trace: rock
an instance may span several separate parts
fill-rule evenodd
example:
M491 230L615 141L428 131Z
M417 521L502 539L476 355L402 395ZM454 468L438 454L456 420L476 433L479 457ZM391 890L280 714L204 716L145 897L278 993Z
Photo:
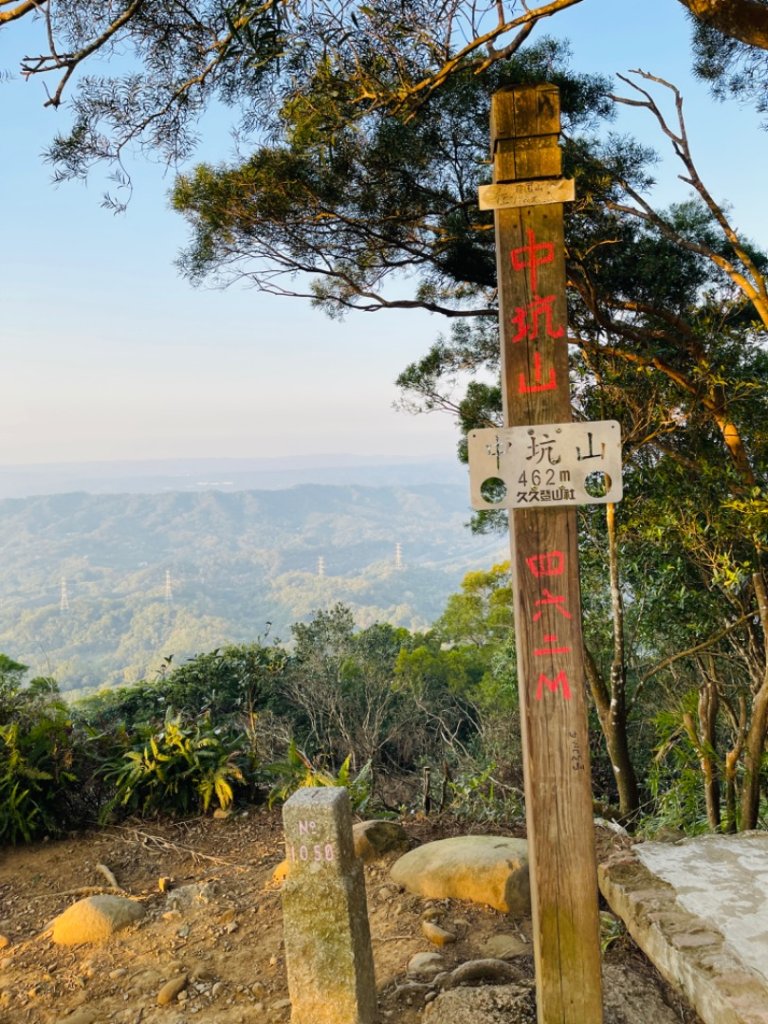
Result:
M519 956L532 955L533 951L532 946L513 935L501 933L492 936L480 947L487 957L505 960L513 959Z
M367 863L374 861L391 852L407 850L409 845L407 833L399 823L393 821L380 819L374 819L353 824L353 838L355 854Z
M167 1005L177 998L187 985L188 981L188 974L181 974L171 979L162 986L157 995L157 1005Z
M405 854L394 863L390 873L393 881L414 893L429 898L444 898L461 899L484 904L517 917L527 916L530 912L530 892L526 840L495 836L466 836L445 839L423 845Z
M440 988L448 989L466 985L482 983L495 985L508 984L519 980L518 974L514 968L504 960L496 959L484 959L465 962L444 977L440 979Z
M218 890L216 882L211 881L200 883L195 883L173 889L168 893L166 901L169 908L181 911L188 910L196 906L210 903L215 899Z
M55 1024L92 1024L97 1019L98 1015L97 1011L89 1008L81 1008L76 1010L70 1015L56 1019Z
M277 885L282 885L289 873L289 863L287 859L279 863L273 871L272 878L273 883Z
M533 986L515 984L475 988L454 988L442 993L425 1007L422 1018L425 1024L536 1024L536 1010Z
M455 942L457 938L455 934L444 929L437 924L430 920L423 920L421 924L421 930L424 937L437 946L444 946Z
M442 955L436 952L422 952L416 954L409 959L406 972L409 977L432 977L444 970L445 961Z
M130 982L131 989L138 994L144 994L156 989L158 985L163 979L163 974L156 970L152 969L146 969L135 974L131 977Z
M76 902L51 922L53 943L61 945L102 942L119 930L135 923L146 914L143 905L125 897L110 895L95 895Z
M7 948L10 944L10 940L5 934L0 934L0 949Z

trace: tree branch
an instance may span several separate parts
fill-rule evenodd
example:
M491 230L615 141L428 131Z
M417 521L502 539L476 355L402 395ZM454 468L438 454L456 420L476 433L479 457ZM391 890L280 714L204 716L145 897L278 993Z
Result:
M42 6L40 0L24 0L9 11L0 11L0 24L7 23L18 19L38 9ZM0 7L6 6L13 0L0 0Z
M748 45L768 50L768 5L758 0L678 0L698 21L730 37Z

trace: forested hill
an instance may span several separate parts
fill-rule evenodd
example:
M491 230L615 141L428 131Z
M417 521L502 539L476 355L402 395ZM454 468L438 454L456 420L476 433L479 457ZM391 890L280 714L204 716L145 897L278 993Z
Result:
M291 624L339 601L352 607L360 626L383 620L413 629L430 625L468 570L487 566L505 556L503 539L473 536L465 526L470 516L467 487L430 484L410 487L298 486L287 490L189 493L99 495L75 493L0 500L0 651L31 666L33 673L54 675L65 692L136 680L157 671L167 655L178 661L227 642L248 642L265 635L289 641Z

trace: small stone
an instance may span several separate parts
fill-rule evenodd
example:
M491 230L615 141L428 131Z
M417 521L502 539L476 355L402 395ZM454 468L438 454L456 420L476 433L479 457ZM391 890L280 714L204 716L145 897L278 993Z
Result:
M275 885L282 885L289 873L289 864L288 860L284 860L277 865L277 866L274 870L272 876L272 880Z
M450 932L431 921L426 920L421 922L421 930L424 937L434 944L441 947L455 942L457 937L454 933Z
M87 1008L80 1008L73 1013L65 1017L58 1018L54 1024L93 1024L97 1017L97 1011Z
M432 977L441 972L444 968L445 961L441 954L434 952L422 952L416 954L409 959L406 971L409 977Z
M162 986L157 995L157 1005L166 1005L172 1002L186 986L188 981L188 976L183 974L171 979Z
M124 967L120 967L113 970L108 974L111 979L117 979L126 975L128 970Z
M239 923L236 921L230 921L226 926L225 930L227 934L232 934L239 929Z
M10 944L10 940L5 934L0 934L0 949L8 947Z
M214 811L213 816L213 820L225 820L231 817L232 813L230 809L224 809L219 807Z
M508 934L497 934L490 937L480 948L486 957L508 960L520 956L528 955L532 953L531 945L522 941L516 936Z

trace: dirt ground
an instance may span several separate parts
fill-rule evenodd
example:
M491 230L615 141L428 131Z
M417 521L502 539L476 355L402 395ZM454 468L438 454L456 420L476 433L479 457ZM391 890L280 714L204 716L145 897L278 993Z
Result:
M196 1020L228 1024L288 1024L290 1016L281 933L280 889L272 874L283 857L280 812L255 807L222 820L201 818L176 824L135 822L62 840L0 852L0 1023L5 1024L189 1024ZM381 1024L419 1024L425 996L406 991L406 967L413 954L435 950L421 933L421 920L426 908L440 911L440 923L458 935L458 942L440 949L448 969L484 955L483 944L501 932L530 942L530 921L513 921L497 911L468 903L429 901L402 892L389 879L389 861L366 866L366 880ZM99 864L107 867L126 894L143 902L148 912L139 925L122 930L102 945L56 946L46 932L47 924L73 902L93 893L111 891ZM699 1019L670 992L630 939L619 934L606 950L606 961L666 1004L682 1024L700 1024ZM428 841L468 830L452 819L415 819L403 823L414 842ZM158 1005L158 995L168 981L185 974L187 985L165 1005ZM514 960L522 981L533 977L533 957L524 955ZM600 835L601 854L615 840ZM632 1024L629 1016L612 1018L620 1024Z

